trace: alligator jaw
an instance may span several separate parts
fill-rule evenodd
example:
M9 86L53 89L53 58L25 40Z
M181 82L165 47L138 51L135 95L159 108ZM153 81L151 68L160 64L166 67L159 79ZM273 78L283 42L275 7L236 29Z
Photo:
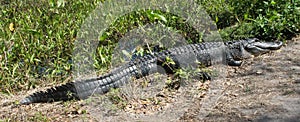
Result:
M255 39L254 40L250 40L252 41L247 44L243 46L245 46L244 48L245 50L253 55L257 56L258 55L266 53L272 50L277 50L281 48L283 44L282 42L260 42Z
M280 48L282 48L280 47L284 44L281 42L255 42L253 45L262 49L265 49L276 50Z

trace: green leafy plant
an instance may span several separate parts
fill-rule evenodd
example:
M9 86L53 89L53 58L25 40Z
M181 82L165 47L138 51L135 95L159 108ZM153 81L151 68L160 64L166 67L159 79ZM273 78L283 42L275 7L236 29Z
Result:
M299 33L300 23L299 14L300 16L300 1L296 0L287 1L279 0L254 0L250 1L238 0L210 0L199 0L199 3L203 5L211 16L216 21L218 28L224 29L226 31L220 30L222 37L226 40L244 38L251 37L255 37L267 40L280 40L289 39Z

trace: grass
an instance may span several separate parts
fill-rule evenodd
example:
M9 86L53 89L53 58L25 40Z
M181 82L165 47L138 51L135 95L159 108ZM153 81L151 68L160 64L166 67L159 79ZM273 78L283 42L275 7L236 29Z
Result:
M71 1L67 2L61 1L37 1L29 0L22 2L13 1L5 2L1 2L1 18L4 18L0 23L0 27L1 31L0 36L0 48L1 46L0 55L1 53L0 80L1 92L10 93L18 89L28 89L36 87L36 85L40 85L40 81L46 81L50 82L63 81L70 76L72 48L74 40L75 40L77 31L80 27L84 19L88 14L88 12L93 10L99 1Z
M13 94L17 91L32 89L38 86L42 86L71 81L72 61L72 52L77 34L83 22L90 12L94 10L99 2L103 2L103 0L67 0L69 1L62 0L36 1L32 0L22 1L10 0L12 1L0 1L1 14L0 29L0 93ZM198 0L205 8L213 20L215 20L220 30L221 35L225 40L252 37L260 37L264 39L276 39L283 40L296 34L299 33L300 2L295 0L285 2L273 0L245 2L238 0L227 1L223 0ZM161 22L169 27L175 28L180 33L187 36L185 38L190 41L200 42L201 34L195 32L192 27L186 24L183 19L175 15L155 10L145 10L131 13L124 16L115 21L100 39L100 44L97 51L94 67L100 70L109 68L114 45L128 30L133 29L150 22Z

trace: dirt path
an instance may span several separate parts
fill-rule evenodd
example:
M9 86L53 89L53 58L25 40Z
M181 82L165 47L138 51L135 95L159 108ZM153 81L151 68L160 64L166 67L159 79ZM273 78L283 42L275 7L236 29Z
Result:
M300 38L295 39L290 42L284 47L281 50L248 60L245 63L242 67L236 68L229 68L229 74L227 77L227 89L212 114L204 120L221 121L248 121L246 120L255 121L290 121L288 122L300 121Z
M223 85L225 89L217 102L216 106L209 113L205 118L200 119L196 112L191 111L188 116L184 115L180 115L184 120L205 121L285 121L291 121L291 122L300 120L300 40L300 36L291 41L281 49L277 51L245 61L242 67L235 67L237 68L228 67L228 74ZM27 93L21 92L13 96L7 96L0 93L0 121L4 120L19 121L66 121L81 120L90 121L95 120L92 113L83 101L73 102L36 104L19 106L19 105L14 104L19 100L28 94L40 90L38 89ZM198 106L194 106L194 110L200 107Z

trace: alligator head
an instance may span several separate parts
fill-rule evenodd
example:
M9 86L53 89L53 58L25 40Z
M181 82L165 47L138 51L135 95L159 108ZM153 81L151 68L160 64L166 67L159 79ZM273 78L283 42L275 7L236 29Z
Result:
M232 66L240 66L242 62L241 61L241 60L249 58L253 56L257 56L268 52L270 51L279 49L284 44L281 42L263 42L256 38L251 38L253 39L248 39L235 42L229 42L225 43L228 48L227 56L228 64Z

